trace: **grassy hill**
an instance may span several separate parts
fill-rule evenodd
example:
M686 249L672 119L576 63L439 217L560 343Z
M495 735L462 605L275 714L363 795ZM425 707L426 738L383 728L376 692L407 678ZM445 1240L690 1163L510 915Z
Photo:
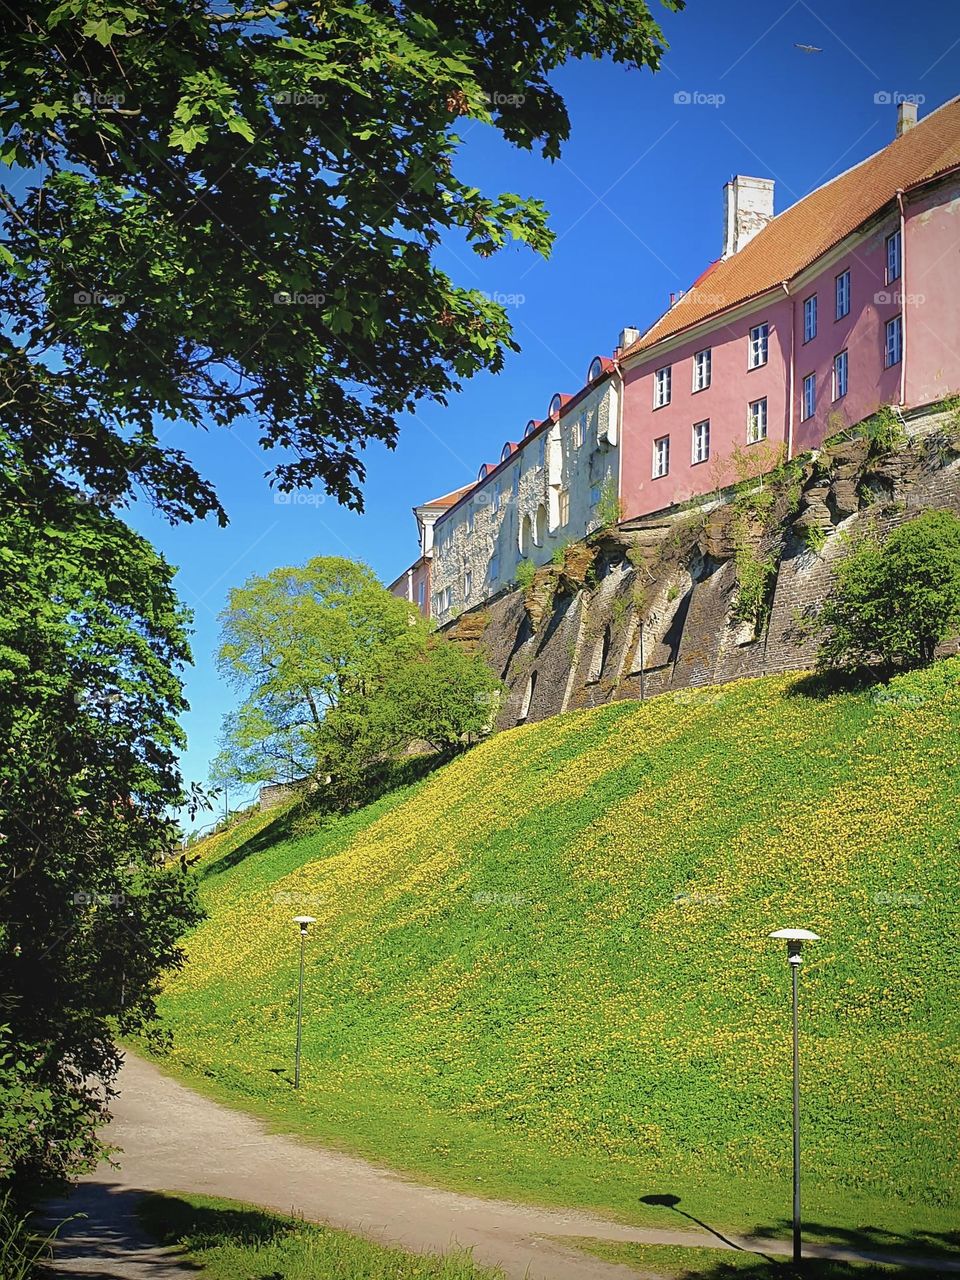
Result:
M732 1228L778 1228L789 1205L789 975L784 953L765 934L790 923L818 931L801 973L807 1211L823 1230L873 1223L913 1236L948 1225L957 1203L960 838L960 659L873 691L812 697L795 677L769 678L570 714L499 735L428 778L355 814L298 832L290 815L260 815L207 843L200 869L209 918L189 939L189 965L169 983L161 1003L175 1036L171 1068L215 1093L296 1129L470 1190L606 1208L629 1217L679 1226L678 1210ZM290 1089L299 942L292 915L317 916L308 944L302 1090ZM641 1203L643 1198L680 1196L674 1211Z

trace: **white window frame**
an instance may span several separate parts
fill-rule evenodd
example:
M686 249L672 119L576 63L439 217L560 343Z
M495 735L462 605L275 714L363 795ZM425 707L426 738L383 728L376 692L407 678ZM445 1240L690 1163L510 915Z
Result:
M468 600L472 593L472 571L470 568L466 568L464 572L463 587L464 601Z
M769 322L763 322L749 329L748 362L748 368L752 369L761 367L767 364L769 349Z
M805 421L814 416L816 409L816 376L814 372L804 376L802 384L800 421Z
M653 459L652 478L663 478L669 474L670 456L670 436L669 434L656 438L653 442Z
M569 489L561 489L558 496L558 516L560 526L565 526L569 524L570 516L570 494Z
M817 294L813 293L803 300L803 343L805 344L816 338L818 331L818 301Z
M848 350L845 349L834 356L833 367L832 400L836 401L847 395L849 370Z
M572 427L572 442L573 448L579 450L583 445L585 433L582 417L574 420Z
M848 268L835 277L835 320L843 319L850 313L851 301L851 276L850 269Z
M885 239L885 280L888 285L902 276L902 243L901 230L898 228Z
M747 426L747 444L759 443L767 438L768 419L767 396L748 403Z
M654 379L654 392L653 405L655 409L664 407L671 403L672 389L672 366L668 365L655 370Z
M419 608L422 612L425 604L425 582L422 578L418 584L418 598L417 602Z
M694 354L692 364L692 391L696 393L709 388L712 378L712 349L708 347Z
M886 322L885 327L884 362L884 367L889 368L901 363L903 351L902 332L902 313L898 313Z
M705 419L693 424L692 431L692 444L691 459L692 465L697 465L709 460L710 442L710 419Z

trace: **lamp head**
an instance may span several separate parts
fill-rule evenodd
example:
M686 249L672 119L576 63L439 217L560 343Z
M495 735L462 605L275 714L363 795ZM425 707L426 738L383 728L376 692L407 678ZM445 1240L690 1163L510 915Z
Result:
M298 916L293 918L294 922L298 924L302 935L306 935L309 925L315 922L315 917L303 915L305 916Z
M783 940L787 941L788 963L799 966L802 962L801 952L803 943L819 940L819 935L809 930L793 928L784 928L772 932L768 935L770 938Z

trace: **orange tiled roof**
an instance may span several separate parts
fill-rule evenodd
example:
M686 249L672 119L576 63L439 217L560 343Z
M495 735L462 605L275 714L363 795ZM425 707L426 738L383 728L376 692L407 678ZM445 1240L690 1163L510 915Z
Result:
M475 487L475 481L433 500L420 504L420 508L439 508L448 509L454 505Z
M783 211L737 253L712 265L699 278L696 285L627 349L624 355L639 353L664 338L791 279L891 201L899 189L907 189L960 165L960 96L927 115L900 138Z

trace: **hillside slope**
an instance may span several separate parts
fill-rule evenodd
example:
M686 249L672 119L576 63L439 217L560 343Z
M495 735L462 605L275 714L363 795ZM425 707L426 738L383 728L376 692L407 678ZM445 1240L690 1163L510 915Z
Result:
M957 1195L960 830L960 658L871 692L809 697L794 677L776 677L577 712L497 736L408 790L300 837L266 814L207 844L201 870L208 920L189 938L189 964L168 985L161 1007L175 1034L174 1069L296 1128L461 1185L606 1206L637 1217L642 1194L678 1192L686 1208L749 1227L789 1203L789 976L783 953L765 934L788 923L814 928L823 940L808 949L802 975L805 1133L811 1212L833 1222L860 1221L894 1196L913 1206L900 1222L943 1222ZM302 1090L289 1089L299 943L292 915L317 916L308 944Z

